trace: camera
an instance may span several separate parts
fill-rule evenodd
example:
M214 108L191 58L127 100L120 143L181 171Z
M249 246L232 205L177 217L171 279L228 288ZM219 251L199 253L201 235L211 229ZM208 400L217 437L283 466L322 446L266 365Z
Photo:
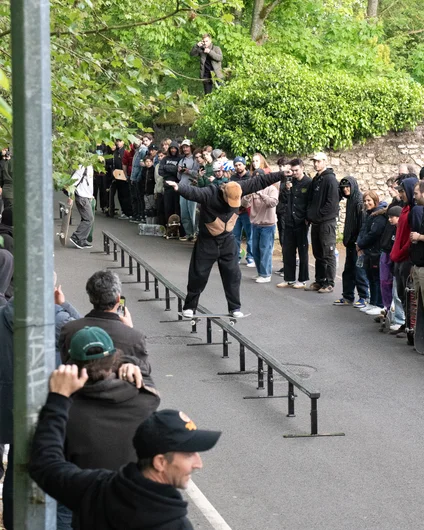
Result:
M205 166L204 165L200 165L199 168L199 170L204 170L205 168Z
M291 183L293 179L293 178L292 176L288 176L287 178L286 176L286 181L287 183Z

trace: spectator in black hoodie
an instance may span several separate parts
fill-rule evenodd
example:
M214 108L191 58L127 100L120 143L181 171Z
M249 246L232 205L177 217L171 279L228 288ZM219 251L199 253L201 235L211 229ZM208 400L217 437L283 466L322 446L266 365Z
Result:
M342 179L339 186L341 197L347 199L345 222L343 237L343 243L346 248L346 255L344 269L342 276L342 284L343 288L342 297L334 302L333 305L341 306L348 305L352 305L357 308L365 307L368 296L368 282L366 274L363 267L356 267L357 260L356 241L362 225L363 215L363 205L362 194L359 189L357 181L354 177L349 176ZM354 293L356 287L359 299L354 303Z
M146 220L148 224L155 224L156 220L156 203L154 191L155 187L155 171L154 162L152 157L148 155L144 159L144 163L145 165L142 169L142 174L141 179L144 185L145 201L145 210Z
M413 264L412 273L417 301L417 304L423 304L424 298L424 216L422 216L420 226L415 230L411 231L410 237L412 245L410 254L411 260ZM414 196L418 205L424 206L424 181L421 179L414 189ZM417 312L418 315L421 312Z
M72 404L71 395L82 389L88 378L86 370L78 374L78 367L74 365L62 366L53 372L50 381L50 393L40 415L37 429L33 439L29 472L34 481L51 496L75 512L77 530L105 530L153 528L157 530L192 530L193 527L187 517L187 505L176 488L186 489L193 470L202 468L202 461L199 452L211 449L216 444L221 432L198 430L194 422L182 412L165 410L154 413L138 427L132 442L138 457L137 463L131 462L116 471L102 469L82 470L76 465L66 461L64 457L64 443L69 410Z
M170 181L178 183L179 182L178 169L178 164L182 157L179 153L178 143L174 141L169 145L167 157L163 158L159 165L159 175L163 178L163 182ZM164 191L163 202L164 206L165 222L168 222L169 217L174 214L180 215L180 209L179 194L171 187L164 183ZM180 226L180 235L182 231Z
M312 224L311 235L312 248L315 259L315 281L304 289L324 293L330 293L334 290L336 270L336 259L335 255L336 243L336 226L339 209L339 185L332 168L327 167L327 155L323 153L316 153L312 159L317 173L311 182L307 212L307 219Z

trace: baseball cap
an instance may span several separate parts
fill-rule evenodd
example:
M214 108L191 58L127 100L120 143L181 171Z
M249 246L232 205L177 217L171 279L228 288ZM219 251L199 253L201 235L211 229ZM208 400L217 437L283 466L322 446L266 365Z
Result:
M327 160L327 156L326 154L322 152L317 152L319 153L315 153L311 158L311 160Z
M233 162L234 166L237 162L241 162L244 165L246 165L246 160L245 158L241 156L238 156L234 158Z
M223 169L223 165L220 161L217 161L213 162L213 170L214 172L219 171Z
M342 178L339 184L339 187L351 187L351 185L348 179L346 178Z
M86 361L107 357L105 356L113 355L116 351L112 340L108 333L101 328L97 327L89 327L87 326L76 332L72 337L70 344L69 352L71 360ZM89 351L92 348L101 348L102 352L90 354Z
M402 209L400 206L395 206L397 205L390 207L387 212L387 215L390 217L399 217L401 213Z
M149 146L148 151L157 150L158 150L158 147L155 145L153 144Z
M133 438L133 445L136 451L138 458L150 458L160 454L164 454L168 452L199 452L206 451L214 447L221 435L221 431L199 430L196 425L184 412L168 409L164 409L154 413L142 423L138 427Z
M186 146L191 146L191 141L189 139L185 139L181 142L181 146L188 145Z
M214 149L212 152L212 157L215 159L217 159L222 155L223 151L219 149Z
M236 182L230 182L224 185L224 189L226 200L231 207L241 207L241 202L242 190L240 185Z

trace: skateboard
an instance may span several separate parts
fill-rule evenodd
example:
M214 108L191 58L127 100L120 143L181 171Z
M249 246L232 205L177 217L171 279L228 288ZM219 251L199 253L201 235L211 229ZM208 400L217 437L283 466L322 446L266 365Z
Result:
M172 239L179 238L179 228L181 223L180 221L180 217L176 214L172 214L169 218L167 223L166 226L166 231L165 235L166 239Z
M166 233L166 230L164 226L156 224L149 224L141 223L137 226L139 226L139 235L152 236L157 236L164 237Z
M417 315L417 301L414 288L413 281L411 276L409 276L407 282L405 290L406 303L405 320L405 330L407 337L407 341L409 345L414 345L414 338L416 325ZM421 320L422 324L424 322ZM422 313L422 307L421 310Z
M424 354L424 310L423 301L420 293L416 297L416 320L414 340L415 348L418 353Z
M126 177L124 172L123 170L115 169L113 172L113 177L117 180L127 181L127 177Z
M90 199L90 203L93 215L93 223L89 234L87 238L88 243L92 243L93 239L93 233L95 216L96 204L96 200L97 199L94 198Z
M231 326L235 325L239 319L245 318L251 315L250 313L242 315L244 317L235 317L228 314L196 314L192 317L188 318L181 313L177 313L181 316L186 320L190 320L192 326L199 322L203 319L207 318L211 319L215 318L216 319L227 320Z
M69 229L72 212L73 200L68 197L66 203L62 202L60 204L60 210L62 217L60 232L56 234L59 236L60 243L65 247L67 246L69 239Z

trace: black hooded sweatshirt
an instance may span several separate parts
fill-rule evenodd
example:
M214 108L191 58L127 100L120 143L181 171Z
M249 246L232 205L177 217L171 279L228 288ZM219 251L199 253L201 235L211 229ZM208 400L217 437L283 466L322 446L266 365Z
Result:
M179 153L178 146L178 142L171 142L168 151L168 155L162 159L159 165L159 175L163 177L164 185L164 189L169 189L169 186L164 182L167 180L175 182L179 182L178 169L178 164L182 157ZM175 156L171 155L171 148L176 148L177 151Z
M307 214L307 219L314 224L318 224L336 219L339 211L339 185L332 168L327 168L319 175L317 174L312 180L309 191Z
M40 414L37 428L33 439L29 469L30 476L44 491L74 512L74 527L79 530L194 530L187 516L187 503L183 500L179 491L172 486L158 483L145 478L138 469L135 463L129 463L117 472L102 469L92 470L82 470L75 465L65 460L63 450L68 413L72 400L56 393L50 393Z
M350 185L350 195L346 197L342 196L347 199L345 222L343 236L343 243L345 247L351 246L355 245L358 236L362 225L363 215L363 199L362 194L359 189L357 181L354 177L349 176L344 178L344 180L348 180Z

